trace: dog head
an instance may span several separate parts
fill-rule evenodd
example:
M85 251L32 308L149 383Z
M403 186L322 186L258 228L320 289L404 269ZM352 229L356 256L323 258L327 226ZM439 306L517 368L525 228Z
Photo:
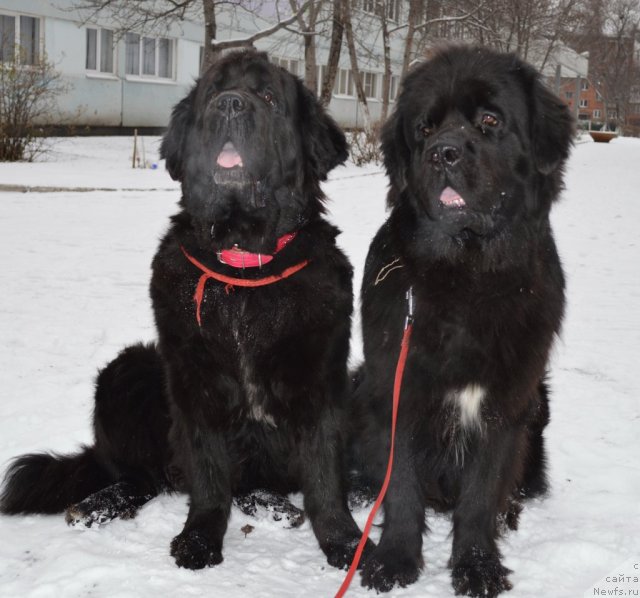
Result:
M175 106L168 129L163 139L161 151L170 175L181 182L183 193L182 203L202 237L210 235L215 247L228 247L236 244L253 251L272 252L278 236L295 230L322 210L319 182L326 179L329 171L347 158L347 147L344 135L301 81L282 68L269 63L267 55L251 51L229 53L212 66L199 80L188 96Z
M486 249L491 240L504 239L516 222L544 219L561 188L563 167L572 143L573 122L567 107L546 88L533 68L511 54L501 54L483 48L453 47L440 52L428 61L414 68L404 80L394 113L383 129L382 142L386 169L391 182L388 200L391 206L408 200L425 223L431 245L445 257L456 257L459 250L474 247Z

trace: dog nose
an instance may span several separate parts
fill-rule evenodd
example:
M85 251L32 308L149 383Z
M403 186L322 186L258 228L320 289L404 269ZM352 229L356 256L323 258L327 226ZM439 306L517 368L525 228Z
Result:
M223 92L218 97L216 103L216 107L218 111L224 113L229 118L234 118L246 109L246 103L240 94L233 92Z
M441 144L432 149L429 155L429 161L438 166L453 167L460 161L461 155L461 151L458 146Z

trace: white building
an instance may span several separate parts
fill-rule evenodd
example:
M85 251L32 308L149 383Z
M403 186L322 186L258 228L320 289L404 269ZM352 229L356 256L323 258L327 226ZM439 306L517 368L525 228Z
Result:
M58 0L50 5L40 0L0 0L0 62L11 59L16 46L21 46L20 60L27 67L45 56L61 74L69 90L58 99L58 113L51 115L48 124L100 127L165 127L172 107L185 94L198 76L204 40L204 26L187 20L173 26L161 36L138 30L118 36L115 24L106 14L85 22L73 5L73 0ZM383 69L382 60L382 42L376 17L372 15L376 2L360 0L353 26L360 32L360 67L373 118L380 112ZM341 125L349 127L362 125L361 107L357 104L347 51L343 41L340 66L330 110ZM268 52L272 59L302 77L304 73L302 37L285 30L255 43L257 48ZM242 38L273 25L277 18L249 16L241 11L218 13L218 41ZM391 95L397 93L401 56L401 36L397 35L392 50L393 77ZM329 36L317 36L317 61L320 66L327 63ZM406 0L395 0L391 5L392 18L398 23L406 9Z

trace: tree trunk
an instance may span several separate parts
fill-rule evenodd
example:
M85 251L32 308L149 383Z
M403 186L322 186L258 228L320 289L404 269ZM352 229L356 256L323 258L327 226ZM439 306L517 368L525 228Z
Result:
M350 59L351 69L358 100L362 107L363 111L364 128L367 132L371 130L371 116L360 73L352 26L352 12L350 0L344 0L344 30Z
M389 99L392 73L391 66L390 36L388 24L387 1L383 4L384 10L381 19L383 46L384 70L382 85L382 100L380 121L384 122L387 118L389 109Z
M205 28L205 33L203 59L203 63L200 68L203 73L206 70L217 60L219 52L216 50L215 41L217 32L215 8L215 0L203 0L203 12Z
M309 6L309 22L305 22L303 15L299 13L298 20L299 26L303 37L304 49L304 61L305 67L304 80L307 87L317 96L317 75L316 42L315 30L318 16L323 0L316 0ZM293 12L298 12L300 8L297 4L296 0L290 0L290 5Z
M407 35L405 40L405 44L403 57L402 76L404 76L408 70L411 63L411 58L413 51L415 33L415 29L420 17L420 13L423 6L422 0L410 0L407 24Z
M331 39L327 67L323 78L320 98L320 102L323 107L327 107L331 100L334 85L338 70L341 51L344 28L344 9L343 0L333 0L332 17L332 26Z

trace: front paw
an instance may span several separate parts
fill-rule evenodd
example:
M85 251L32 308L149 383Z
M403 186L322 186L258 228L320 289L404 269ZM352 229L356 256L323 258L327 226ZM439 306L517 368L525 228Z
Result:
M200 569L210 566L214 566L222 562L223 558L220 549L213 546L204 534L196 530L192 530L188 532L184 531L173 539L171 543L171 554L174 558L178 566L189 569Z
M497 554L474 548L457 560L452 571L452 582L456 595L465 595L475 597L492 598L504 591L509 591L512 587L507 575L512 572L502 565Z
M382 550L378 548L365 562L362 568L362 577L361 584L370 589L374 589L378 592L389 592L396 584L401 587L405 587L416 582L420 574L423 564L421 557L416 558L409 555L400 550L394 550L388 549Z
M355 553L360 541L360 537L354 537L352 540L344 542L331 542L322 547L327 557L327 561L330 565L339 569L348 569L352 563ZM367 540L365 544L358 568L360 569L364 561L374 550L375 546L371 540Z

